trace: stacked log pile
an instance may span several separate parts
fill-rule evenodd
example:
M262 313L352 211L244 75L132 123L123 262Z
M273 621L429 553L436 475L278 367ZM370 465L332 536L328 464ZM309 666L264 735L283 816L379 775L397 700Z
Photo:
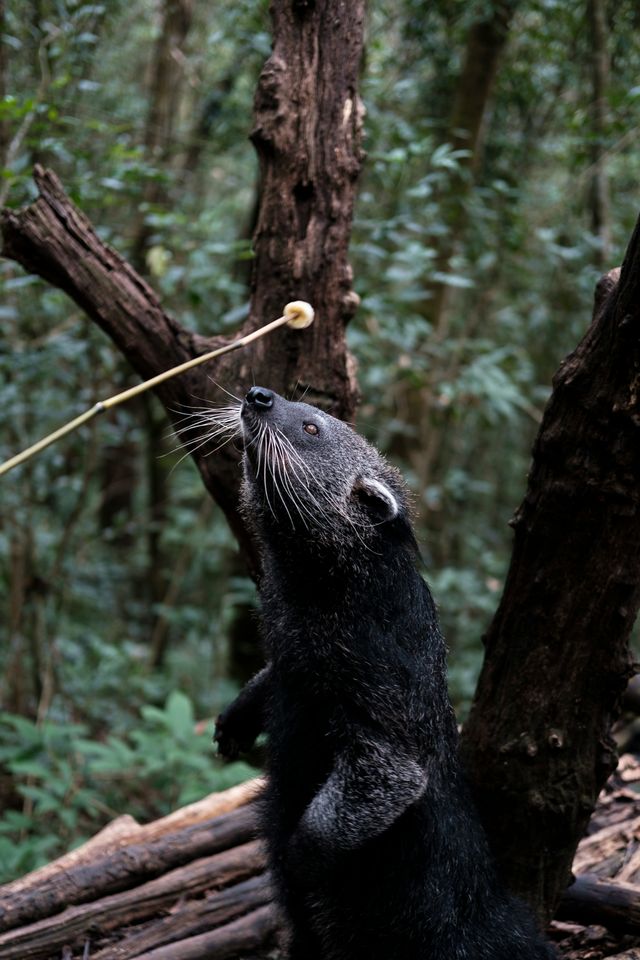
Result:
M17 881L0 888L0 959L9 960L256 960L281 956L277 947L278 919L271 904L263 850L256 836L257 817L255 799L260 782L252 781L184 808L160 820L141 826L128 816L118 818L82 847ZM566 893L550 932L564 960L640 960L640 758L624 755L617 773L603 792L588 833L579 846L574 864L576 882Z
M0 887L0 957L4 960L135 960L188 960L207 957L211 960L245 957L273 942L277 921L270 905L269 881L264 873L264 854L256 835L257 819L254 800L260 782L253 781L190 805L144 827L128 816L118 818L82 847L17 881Z

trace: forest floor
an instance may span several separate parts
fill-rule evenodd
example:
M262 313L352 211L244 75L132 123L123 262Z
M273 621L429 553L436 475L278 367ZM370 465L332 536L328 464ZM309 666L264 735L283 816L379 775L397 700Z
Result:
M578 878L587 875L603 880L601 900L590 905L585 897L583 922L556 920L551 925L549 933L562 960L604 960L608 958L624 960L640 960L640 926L637 921L640 908L640 754L625 753L621 756L618 767L603 789L586 834L579 846L574 860L573 871ZM588 922L588 913L593 914L593 922ZM637 929L628 932L634 922ZM619 892L624 895L616 899ZM582 910L576 910L577 917Z
M128 816L118 818L81 848L0 889L0 958L8 960L283 960L278 946L278 922L269 904L270 892L262 846L254 839L256 827L255 796L260 781L253 781L187 806L160 820L141 826ZM573 868L577 880L564 897L556 919L547 931L562 960L640 960L640 755L626 753L601 794L587 832L577 850Z

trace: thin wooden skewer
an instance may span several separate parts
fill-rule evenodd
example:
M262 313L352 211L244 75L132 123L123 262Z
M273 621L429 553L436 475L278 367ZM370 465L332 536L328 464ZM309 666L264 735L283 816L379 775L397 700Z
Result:
M178 365L132 387L97 403L82 414L0 465L0 477L23 463L48 446L79 427L97 415L122 403L198 365L244 346L286 324L294 329L302 329L312 323L314 316L314 309L305 301L294 301L285 306L282 316L255 331L224 346Z

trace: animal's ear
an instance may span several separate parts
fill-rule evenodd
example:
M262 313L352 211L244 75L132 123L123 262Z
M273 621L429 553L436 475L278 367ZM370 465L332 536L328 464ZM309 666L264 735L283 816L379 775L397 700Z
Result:
M386 484L370 477L361 476L356 479L353 487L352 494L372 515L379 523L395 519L401 510L396 496Z

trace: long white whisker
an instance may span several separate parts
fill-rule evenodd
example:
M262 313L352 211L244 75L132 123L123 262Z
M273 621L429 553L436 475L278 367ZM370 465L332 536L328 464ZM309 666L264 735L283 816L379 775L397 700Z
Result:
M171 455L181 448L185 451L172 468L172 472L189 456L194 454L204 446L215 442L218 438L226 435L225 439L206 454L207 457L215 453L240 434L240 417L241 403L219 407L212 406L193 408L187 413L172 411L178 415L172 431L179 443L163 456ZM187 435L198 430L198 435L191 437Z
M337 514L352 529L353 533L364 549L371 552L372 548L366 541L359 528L368 529L370 525L364 521L360 523L350 516L346 505L336 497L332 497L321 485L310 467L281 429L264 421L260 421L252 439L245 444L245 452L252 441L257 445L255 474L264 488L265 505L275 519L277 519L276 506L281 503L280 513L284 512L292 529L296 530L296 519L306 530L317 529L320 537L324 528L335 525Z
M282 454L281 448L278 442L276 434L271 433L271 451L272 475L274 479L275 491L283 505L289 519L292 529L295 529L295 524L283 493L284 479L286 475L285 464Z
M232 393L215 380L209 375L207 377L217 388L221 390L234 400L240 404L242 403L241 399Z
M359 525L365 528L366 524L358 524L348 513L346 509L342 504L327 500L325 502L330 503L333 508L352 529L357 538L366 549L370 551L372 548L365 542L358 529ZM292 460L297 463L303 472L309 476L312 481L314 480L308 466L302 459L293 446L290 440L280 431L278 431L283 441L287 446L291 455ZM292 463L292 469L297 478L309 494L313 501L316 508L322 517L331 522L331 515L323 507L319 499L312 493L304 479L300 478Z
M268 443L269 431L265 422L263 425L263 433L261 439L261 446L264 442L263 457L263 480L265 495L269 509L274 519L278 519L269 496L267 472L267 468L269 456Z
M207 436L203 439L197 438L189 444L182 444L182 446L185 450L185 453L178 460L173 469L180 465L184 459L193 454L207 444L210 443L213 438L211 436ZM219 450L232 440L234 437L227 437L224 441L208 453L207 456L211 455ZM180 447L174 448L173 453Z
M283 455L293 475L303 489L308 495L320 517L330 520L330 515L324 508L319 498L314 494L306 480L304 473L313 481L311 473L307 465L301 459L286 436L280 430L276 428ZM310 520L317 522L317 517L302 500L288 477L290 491L296 503L301 519L303 519L302 512L306 513ZM301 476L296 467L296 462L298 463L303 475Z
M309 519L313 521L314 517L312 513L304 503L293 485L289 471L292 467L290 455L283 441L286 439L280 430L278 430L274 438L280 452L280 456L282 464L282 469L281 473L282 483L287 493L296 512L300 518L305 528L309 529L305 516L305 513Z
M226 433L229 441L241 433L240 420L241 403L217 407L204 407L194 408L188 413L180 413L174 422L173 433L179 441L179 445L186 448L192 452L200 448L202 444L209 442ZM203 436L189 438L185 435L198 431L206 431Z
M199 420L191 424L187 424L174 430L176 434L183 434L198 429L210 427L213 425L215 428L211 433L221 433L228 432L233 429L234 425L232 424L216 424L209 420Z
M278 431L282 442L286 445L291 471L300 484L307 493L322 517L329 519L330 515L322 505L320 498L312 491L306 478L308 477L311 482L318 486L314 479L308 466L299 455L287 437L280 431ZM323 494L322 488L318 487L319 492ZM308 509L308 515L313 516ZM299 468L300 472L296 469L296 465ZM329 502L325 497L325 502Z
M285 470L283 472L282 479L284 488L291 500L292 504L306 529L310 529L305 517L305 513L313 521L313 517L311 513L302 502L293 485L290 477Z

